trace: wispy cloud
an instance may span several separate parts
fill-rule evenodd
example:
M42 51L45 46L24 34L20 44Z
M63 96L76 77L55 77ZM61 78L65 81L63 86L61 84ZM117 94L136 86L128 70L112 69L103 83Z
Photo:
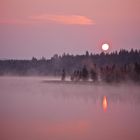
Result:
M55 22L61 24L73 24L77 25L75 24L80 25L90 25L94 24L94 21L91 19L85 16L73 15L51 15L45 14L47 15L42 15L29 17L33 20L42 21L42 22L44 21L48 21Z
M93 20L85 16L75 15L52 15L46 14L44 15L39 15L31 16L27 18L23 19L0 19L0 24L12 24L10 25L16 24L20 25L25 24L34 24L43 23L47 24L45 23L51 23L49 22L59 24L74 25L91 25L95 24Z

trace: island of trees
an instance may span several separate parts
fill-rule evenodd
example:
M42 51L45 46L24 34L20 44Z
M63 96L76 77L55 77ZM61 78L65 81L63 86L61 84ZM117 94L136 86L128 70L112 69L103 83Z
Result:
M140 50L134 50L132 49L129 51L123 49L118 52L107 53L101 52L103 53L97 54L89 53L88 50L85 54L81 55L75 55L65 54L65 53L61 56L57 54L55 54L52 58L48 59L47 60L44 56L40 59L38 59L34 57L30 60L0 60L0 74L1 76L8 75L29 76L37 75L42 76L60 76L61 80L65 80L66 76L69 76L72 81L89 81L87 80L96 81L115 82L119 82L127 80L131 80L136 82L140 82Z

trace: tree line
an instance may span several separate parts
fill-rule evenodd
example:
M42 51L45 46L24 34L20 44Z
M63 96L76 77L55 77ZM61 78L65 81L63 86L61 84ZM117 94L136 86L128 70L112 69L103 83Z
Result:
M130 51L123 49L118 52L117 51L109 53L105 53L103 52L99 54L89 53L88 50L85 54L81 55L64 54L62 55L55 54L52 58L48 59L47 60L44 56L40 59L38 59L34 57L30 60L11 60L13 59L5 60L0 60L0 75L19 75L23 76L32 75L46 76L50 75L55 76L59 76L63 75L63 80L66 75L71 77L71 80L86 80L90 79L94 81L99 80L103 80L108 82L113 81L118 81L128 79L138 80L140 76L140 50L135 50L131 49Z

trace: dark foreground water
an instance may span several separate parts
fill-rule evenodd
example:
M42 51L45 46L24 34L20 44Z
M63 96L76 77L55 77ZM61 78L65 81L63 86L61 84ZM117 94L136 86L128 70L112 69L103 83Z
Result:
M98 84L86 84L72 83L68 84L64 82L42 82L48 78L26 77L1 77L0 80L0 140L140 140L140 86L135 84L118 84L114 85Z

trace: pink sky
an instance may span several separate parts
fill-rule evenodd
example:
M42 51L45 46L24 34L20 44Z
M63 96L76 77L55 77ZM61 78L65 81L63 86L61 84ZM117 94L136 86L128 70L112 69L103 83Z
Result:
M140 49L140 15L139 17L140 9L140 0L81 0L19 0L1 0L0 3L0 58L16 58L21 59L26 58L30 58L33 56L40 58L44 55L47 59L56 53L62 54L63 52L77 54L85 53L86 49L90 52L97 53L101 51L101 42L107 42L111 44L111 48L110 51L118 50L121 48L129 49L134 48Z

